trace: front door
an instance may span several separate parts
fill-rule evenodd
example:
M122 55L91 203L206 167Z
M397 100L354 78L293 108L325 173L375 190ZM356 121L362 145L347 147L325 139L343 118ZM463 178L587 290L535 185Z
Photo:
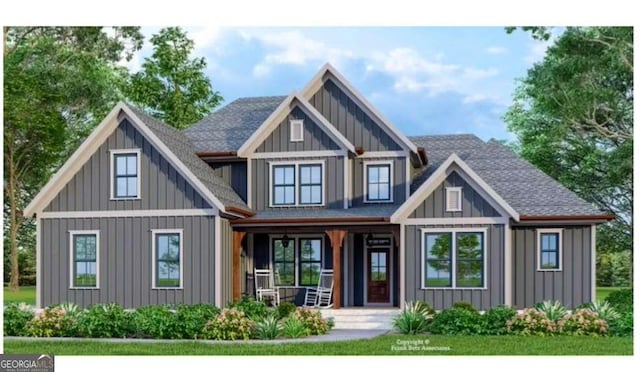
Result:
M390 274L389 265L389 248L369 248L367 251L367 303L390 303L389 292L389 272Z

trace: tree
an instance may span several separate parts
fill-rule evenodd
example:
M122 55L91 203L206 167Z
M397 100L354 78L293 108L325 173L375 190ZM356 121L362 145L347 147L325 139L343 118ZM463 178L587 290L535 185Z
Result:
M10 248L10 288L17 291L19 283L19 242L34 241L20 234L33 234L32 226L23 224L22 209L76 145L117 100L121 98L118 88L123 80L123 72L115 63L124 58L130 58L133 52L141 47L142 37L137 27L112 28L110 35L102 27L4 27L4 164L5 228Z
M220 94L212 89L210 79L205 75L206 63L204 58L189 58L194 48L194 44L179 27L171 27L163 29L150 39L154 49L152 56L144 60L142 70L133 75L127 90L128 97L135 103L148 110L152 115L177 128L185 128L201 119L212 111L222 100Z
M521 155L583 198L603 210L616 215L616 220L599 228L598 246L606 246L608 250L631 250L633 222L633 155L633 29L629 27L579 27L568 29L550 46L544 59L532 67L516 89L515 100L505 117L509 128L518 138ZM532 28L532 32L540 34L548 33L547 28ZM620 246L611 247L612 243Z

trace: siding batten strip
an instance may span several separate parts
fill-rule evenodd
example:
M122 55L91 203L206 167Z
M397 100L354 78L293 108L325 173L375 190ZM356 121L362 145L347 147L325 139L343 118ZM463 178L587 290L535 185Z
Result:
M222 303L222 267L221 260L222 256L221 247L221 216L214 216L214 265L215 269L214 276L214 290L215 306L221 308L223 304Z
M512 296L513 292L512 286L513 282L513 271L512 248L512 237L511 228L509 224L505 224L504 227L504 301L505 305L512 306L513 302Z
M590 226L591 232L591 263L591 290L590 292L591 296L590 300L591 302L595 301L596 297L596 225L594 224Z

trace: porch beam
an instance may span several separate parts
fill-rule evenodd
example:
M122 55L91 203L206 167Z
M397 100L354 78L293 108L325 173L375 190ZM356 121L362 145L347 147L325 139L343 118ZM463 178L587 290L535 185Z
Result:
M233 241L232 264L233 285L232 295L234 301L239 300L241 296L241 259L242 241L247 232L243 231L233 231Z
M328 235L332 249L333 261L333 275L334 279L333 302L333 307L338 310L341 306L341 295L342 297L341 288L341 250L344 238L347 233L347 230L327 230L326 233Z

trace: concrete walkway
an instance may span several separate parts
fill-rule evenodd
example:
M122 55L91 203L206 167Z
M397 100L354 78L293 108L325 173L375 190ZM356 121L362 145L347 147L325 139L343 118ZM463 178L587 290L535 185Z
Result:
M293 339L259 340L235 341L201 340L178 340L156 339L146 339L128 338L124 339L114 338L83 338L61 337L45 337L41 338L27 337L17 337L11 336L3 337L5 341L29 341L33 342L44 341L68 342L73 341L108 342L115 343L171 343L198 342L208 344L275 344L290 343L313 342L323 342L344 341L361 340L370 339L388 333L388 330L363 330L333 329L327 335L311 336L305 338Z

